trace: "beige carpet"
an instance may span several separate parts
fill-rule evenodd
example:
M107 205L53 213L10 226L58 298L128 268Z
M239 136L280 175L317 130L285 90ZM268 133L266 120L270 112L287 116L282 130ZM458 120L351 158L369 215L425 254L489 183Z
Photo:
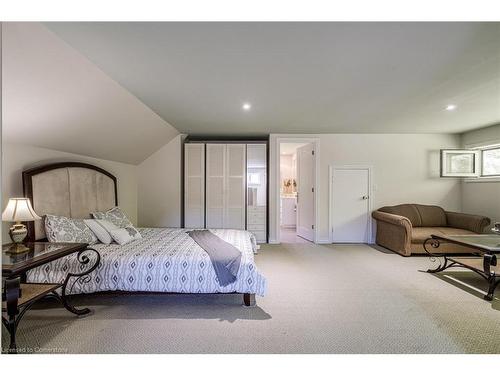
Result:
M405 258L363 245L336 245L289 244L264 246L256 259L258 266L268 279L269 290L265 298L257 298L258 307L250 308L241 307L241 297L236 295L100 295L76 297L75 301L95 310L92 316L77 318L55 304L50 303L27 313L18 331L18 345L34 351L80 353L500 353L500 290L493 302L484 301L479 293L451 279L420 272L431 264L427 258ZM454 271L446 274L474 287L485 288L484 281L471 273ZM7 333L2 327L2 346L6 345Z

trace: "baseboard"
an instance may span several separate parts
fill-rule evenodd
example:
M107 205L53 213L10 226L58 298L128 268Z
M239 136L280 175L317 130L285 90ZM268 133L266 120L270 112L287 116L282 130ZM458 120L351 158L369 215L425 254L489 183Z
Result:
M320 239L314 242L316 244L332 244L332 241L328 239ZM274 239L269 239L268 244L281 244L281 242Z
M333 242L329 239L319 239L314 242L317 244L330 244Z
M373 245L377 244L374 242L343 242L336 242L330 241L329 244L360 244Z

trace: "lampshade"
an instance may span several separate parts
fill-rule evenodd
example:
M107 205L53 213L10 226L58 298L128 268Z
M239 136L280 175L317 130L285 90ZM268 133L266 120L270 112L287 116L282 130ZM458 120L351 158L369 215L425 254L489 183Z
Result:
M6 208L5 209L2 214L2 220L5 221L19 222L20 221L32 221L42 219L34 211L28 198L10 198Z

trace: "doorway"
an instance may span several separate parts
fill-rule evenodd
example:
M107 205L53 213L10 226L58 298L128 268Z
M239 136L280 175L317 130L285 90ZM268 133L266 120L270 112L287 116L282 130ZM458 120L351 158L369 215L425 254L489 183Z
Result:
M337 243L367 243L371 242L371 218L370 214L371 210L371 168L364 166L335 166L330 168L330 185L331 199L330 216L331 224L332 242Z
M314 241L315 237L315 232L314 228L315 220L315 163L314 156L315 144L308 142L284 142L279 144L279 169L280 197L279 202L280 210L279 221L280 241L283 243L305 243Z

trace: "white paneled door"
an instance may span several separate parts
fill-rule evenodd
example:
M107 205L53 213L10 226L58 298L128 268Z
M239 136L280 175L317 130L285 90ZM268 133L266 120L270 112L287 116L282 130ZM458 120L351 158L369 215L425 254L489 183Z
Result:
M206 159L206 228L220 228L245 229L245 191L246 171L246 144L207 144Z
M184 157L185 161L184 178L184 226L187 228L205 228L205 204L204 200L205 196L205 145L200 143L187 143L184 147Z
M267 144L248 144L247 147L247 224L247 230L255 235L257 242L266 242L267 238L267 184Z
M370 224L369 194L370 172L368 168L333 168L332 179L332 202L330 206L332 222L332 236L333 242L342 243L365 243L369 242Z
M314 241L315 209L314 204L315 184L315 176L314 145L310 143L297 149L297 235L310 241Z
M226 145L222 144L207 144L206 165L206 228L224 228L224 203L225 179Z
M245 219L246 211L245 196L246 174L246 144L228 144L226 147L226 186L225 207L224 228L237 229L245 229Z

